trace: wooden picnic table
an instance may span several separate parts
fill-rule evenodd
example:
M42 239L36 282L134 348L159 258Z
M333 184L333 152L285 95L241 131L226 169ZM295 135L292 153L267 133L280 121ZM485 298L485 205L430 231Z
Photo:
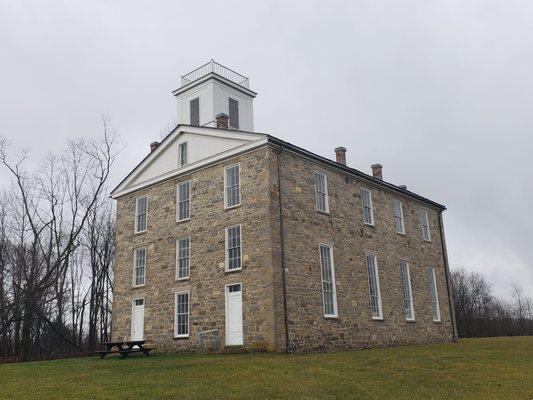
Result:
M100 354L100 359L102 359L108 354L118 353L121 354L121 358L125 358L127 356L131 353L141 352L148 356L150 355L151 348L145 347L146 340L137 340L133 341L120 341L104 342L104 350L96 351L97 354Z

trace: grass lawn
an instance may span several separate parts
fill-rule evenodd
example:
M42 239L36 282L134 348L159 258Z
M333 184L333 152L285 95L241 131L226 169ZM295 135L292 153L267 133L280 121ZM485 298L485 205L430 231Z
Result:
M220 355L158 355L149 357L134 355L124 360L111 356L105 359L87 358L0 365L0 399L247 399L444 399L510 399L533 400L533 337L462 339L458 344L430 345L321 354L295 355L264 354Z

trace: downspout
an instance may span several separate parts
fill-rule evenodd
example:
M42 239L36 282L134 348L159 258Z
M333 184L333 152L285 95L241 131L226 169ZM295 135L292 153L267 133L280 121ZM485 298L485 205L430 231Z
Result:
M285 249L284 242L285 238L282 202L281 169L281 154L283 151L283 145L280 145L280 149L277 155L278 190L279 213L280 227L280 245L281 257L282 279L283 300L285 332L285 353L290 353L289 334L289 324L287 306L287 292L286 277L285 254Z
M448 295L449 304L451 320L452 324L452 329L453 339L456 343L458 339L454 305L452 295L452 291L450 281L451 281L450 276L449 264L448 260L446 244L442 216L442 211L439 211L438 216L441 241L445 271L445 275Z

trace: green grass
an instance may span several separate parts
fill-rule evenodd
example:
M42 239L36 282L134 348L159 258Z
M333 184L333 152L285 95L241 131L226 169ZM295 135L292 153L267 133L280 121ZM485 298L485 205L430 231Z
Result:
M320 354L296 355L264 354L218 355L180 355L132 356L124 361L115 356L104 359L87 358L0 365L0 398L5 399L208 399L405 399L533 399L533 337L463 339L457 344L429 345Z

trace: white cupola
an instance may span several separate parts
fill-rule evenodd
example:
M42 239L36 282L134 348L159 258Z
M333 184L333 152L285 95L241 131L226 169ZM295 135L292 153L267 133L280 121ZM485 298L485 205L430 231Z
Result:
M253 117L253 100L257 94L249 89L249 79L242 75L212 60L193 71L181 77L181 87L173 92L177 100L177 124L182 124L213 127L217 126L216 117L220 114L229 115L228 128L238 130L254 132Z

